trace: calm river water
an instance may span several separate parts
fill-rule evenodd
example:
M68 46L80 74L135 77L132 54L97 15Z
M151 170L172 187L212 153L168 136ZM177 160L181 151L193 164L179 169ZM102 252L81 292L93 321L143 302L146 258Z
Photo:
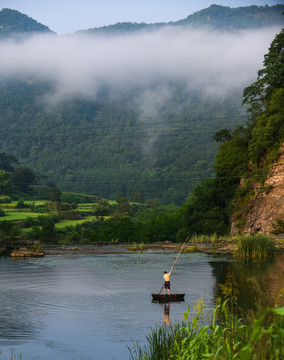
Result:
M183 312L199 298L203 299L208 308L212 307L217 293L217 283L224 282L226 274L230 267L240 275L239 265L227 259L204 254L181 254L171 278L172 292L185 292L185 301L180 303L171 303L169 308L162 304L152 303L150 294L159 292L163 283L162 279L163 271L169 270L177 253L169 252L147 252L134 254L82 255L65 256L53 255L25 260L14 261L9 258L0 257L0 360L10 359L12 353L23 360L127 360L129 356L127 345L131 346L137 340L143 342L151 327L163 324L164 320L168 320L172 323L183 320ZM248 273L273 285L271 289L265 288L268 295L283 285L279 284L277 273L283 271L283 256L261 269L252 266ZM244 290L241 294L245 300L252 297L247 292L248 285L243 285ZM245 282L241 276L240 282Z

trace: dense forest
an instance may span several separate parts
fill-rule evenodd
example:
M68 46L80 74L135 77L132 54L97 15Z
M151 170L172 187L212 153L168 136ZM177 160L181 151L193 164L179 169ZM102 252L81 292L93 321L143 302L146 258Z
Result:
M248 117L246 109L241 103L241 90L233 90L222 97L204 96L201 90L187 91L186 84L170 82L166 83L153 82L151 86L154 93L161 93L165 87L172 93L169 99L150 111L141 112L136 100L145 97L145 90L140 87L126 89L116 98L108 86L100 88L95 100L91 99L73 98L66 99L50 109L42 100L53 88L53 83L34 77L19 76L15 78L2 75L0 87L0 113L1 141L0 152L11 155L18 159L23 167L32 169L35 173L34 181L41 184L47 181L55 183L63 191L74 191L92 194L111 199L115 199L118 194L122 194L130 199L139 196L145 200L158 198L162 204L174 203L180 205L203 179L214 179L216 171L221 174L219 162L214 168L218 146L214 134L225 127L230 135L236 132L243 136L239 126L246 124ZM257 27L278 22L284 6L260 7L252 7L232 9L214 5L190 16L177 25L194 24L200 27L206 19L223 18L224 22L230 19L230 26L236 29L245 28L249 25ZM17 31L18 25L27 22L26 32L40 31L32 19L11 10L5 9L1 11L0 24L15 22L14 28L2 26L2 30L12 34ZM243 165L237 175L242 175Z
M15 10L7 9L5 8L0 11L0 39L8 36L9 37L16 35L22 34L37 33L52 33L50 29L46 26L27 16Z
M156 23L152 24L140 23L133 23L129 22L85 30L81 31L93 34L98 34L103 33L112 34L131 33L135 31L159 29L166 26L187 26L201 28L207 28L221 30L227 30L246 29L259 28L264 26L277 25L283 24L283 18L282 13L284 9L284 5L266 6L251 6L234 8L226 7L214 4L207 8L190 15L184 19L178 21L166 23Z
M225 126L234 128L236 122L244 124L246 116L239 102L233 97L220 100L204 100L187 107L180 113L175 114L171 107L176 99L183 94L178 92L168 108L161 110L158 116L141 122L137 111L131 105L105 101L102 96L100 102L74 101L60 105L56 112L47 112L33 101L35 95L41 89L45 90L45 84L7 83L1 86L0 100L3 105L0 110L1 114L1 150L18 158L24 165L32 168L40 175L47 175L50 181L57 183L63 190L82 191L113 199L119 192L129 197L133 192L142 191L147 198L162 198L165 203L182 203L188 193L203 178L214 176L213 165L218 146L212 137L217 130Z
M246 214L243 206L256 193L268 190L263 186L272 163L276 161L278 155L278 151L284 140L284 29L272 41L269 51L264 57L264 68L258 72L257 81L243 90L243 103L249 106L248 110L251 115L246 126L238 126L233 132L229 129L221 129L214 136L215 140L221 143L214 167L216 171L216 178L204 182L196 187L186 206L188 227L199 232L203 225L208 232L228 226L232 215L237 216L239 231L242 231L243 218ZM240 179L244 180L240 186Z

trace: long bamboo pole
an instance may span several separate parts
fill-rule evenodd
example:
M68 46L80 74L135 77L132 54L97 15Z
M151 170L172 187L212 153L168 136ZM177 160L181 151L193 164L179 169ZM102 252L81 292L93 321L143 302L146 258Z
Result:
M185 246L186 243L189 237L190 236L187 236L185 241L182 246L174 262L170 271L170 275L171 274L180 254ZM160 294L164 286L164 283L159 293Z
M178 254L174 262L170 271L170 273L171 273L178 259L178 258L180 255L185 246L186 243L189 237L188 235L187 237Z

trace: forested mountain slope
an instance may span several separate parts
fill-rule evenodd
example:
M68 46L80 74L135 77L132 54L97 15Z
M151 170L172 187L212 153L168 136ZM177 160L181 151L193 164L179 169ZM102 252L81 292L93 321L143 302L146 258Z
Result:
M247 116L241 102L243 84L248 81L244 73L250 74L250 59L241 60L237 50L233 46L226 57L226 45L231 38L225 34L221 39L218 33L209 46L209 33L200 32L190 33L186 29L172 33L155 31L136 37L102 37L96 42L87 38L77 38L41 37L22 44L8 47L6 42L0 45L5 50L0 69L0 118L1 138L0 151L15 156L22 164L31 168L38 174L46 176L63 190L83 191L109 198L121 193L129 197L138 192L146 198L160 198L163 203L182 203L187 195L202 179L215 176L213 166L218 147L212 136L223 127L234 129L238 125L246 123ZM233 35L232 41L243 51L253 45L254 37L246 37ZM3 64L7 52L11 52L11 58L7 57L7 62ZM253 35L262 38L265 32ZM89 51L93 50L89 60L86 45ZM190 58L198 52L200 57ZM264 10L268 13L271 9L267 6ZM238 22L242 23L242 11ZM238 68L243 60L244 68ZM168 43L173 46L164 49ZM230 63L231 59L236 59L235 63ZM54 51L54 57L49 55ZM207 47L211 52L206 53Z
M260 28L264 26L280 25L283 24L283 17L284 5L279 4L270 7L268 6L252 6L233 8L218 5L214 5L190 15L184 19L178 21L166 23L155 23L151 24L126 22L82 31L91 34L107 33L112 34L131 33L144 30L153 30L168 26L189 26L199 28L206 28L229 31L227 30L245 29Z
M247 149L247 158L245 164L245 171L246 177L243 177L235 195L232 207L232 232L240 231L249 233L262 232L283 232L284 228L284 28L280 33L276 35L264 59L264 68L259 71L257 81L244 90L244 102L250 105L251 116L247 127L244 132L243 142L242 146Z
M8 83L0 88L0 102L5 105L0 108L1 136L1 151L15 156L25 165L35 169L38 174L47 175L50 181L54 181L63 189L89 192L109 198L120 192L130 197L133 192L142 191L146 198L162 198L164 202L183 202L187 194L203 177L214 176L213 165L218 146L211 137L220 127L229 126L234 127L236 122L244 122L246 117L238 101L234 97L222 99L218 101L209 99L194 103L187 98L183 111L175 113L171 108L182 94L177 93L165 109L161 109L156 116L147 118L142 122L138 110L127 104L129 98L122 103L105 101L102 97L94 103L80 100L60 104L55 111L48 111L40 105L34 102L34 97L45 91L45 84Z
M284 230L284 175L283 171L284 121L284 29L275 36L264 59L264 67L258 71L258 79L243 91L243 102L248 105L250 117L246 126L238 126L233 132L229 129L222 129L216 133L215 139L221 143L214 167L216 171L216 179L208 180L197 186L186 205L188 228L197 233L204 231L209 234L215 231L224 232L230 228L232 233L255 233L259 232L281 234Z
M204 26L212 28L225 30L240 29L258 28L271 25L283 25L283 18L282 14L284 9L284 5L279 4L270 7L268 6L256 6L256 5L244 7L233 8L216 5L212 5L208 8L201 10L189 16L185 19L173 23L176 25Z
M0 39L9 36L23 34L27 35L33 33L49 33L52 31L48 27L38 22L30 17L15 10L5 8L0 11Z

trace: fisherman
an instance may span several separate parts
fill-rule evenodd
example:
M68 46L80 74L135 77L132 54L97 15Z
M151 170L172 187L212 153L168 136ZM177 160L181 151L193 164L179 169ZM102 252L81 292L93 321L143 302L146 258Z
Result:
M167 271L164 271L164 275L163 276L165 281L164 284L164 293L166 296L166 290L168 290L168 295L170 295L170 276L172 272L172 268L171 270L168 274Z

